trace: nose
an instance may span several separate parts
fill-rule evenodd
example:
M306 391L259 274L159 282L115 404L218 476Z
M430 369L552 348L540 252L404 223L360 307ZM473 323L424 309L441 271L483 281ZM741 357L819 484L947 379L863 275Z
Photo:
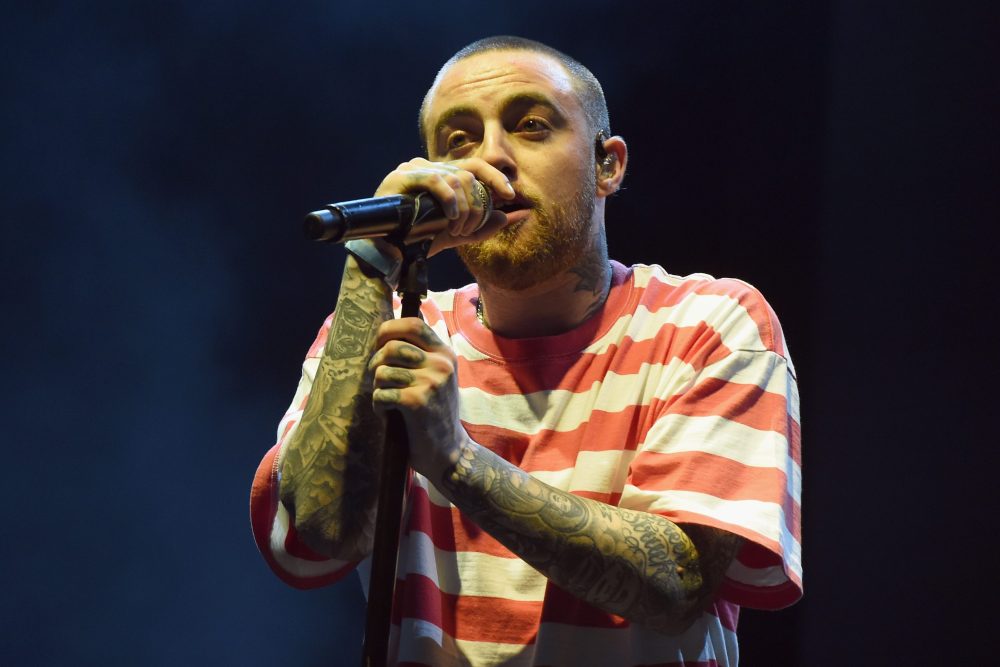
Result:
M486 129L479 149L479 157L503 173L509 181L514 181L518 173L511 146L504 128L497 123L492 123Z

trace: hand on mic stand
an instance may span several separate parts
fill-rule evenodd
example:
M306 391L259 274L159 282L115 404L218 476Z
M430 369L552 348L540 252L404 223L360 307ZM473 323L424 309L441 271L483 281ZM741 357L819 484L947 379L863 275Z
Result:
M405 164L388 175L373 198L331 204L308 215L305 221L305 232L310 239L329 242L344 242L367 238L384 239L402 254L399 293L402 299L402 317L419 317L420 302L427 292L426 257L447 248L488 238L507 223L506 214L494 210L490 189L506 199L515 199L515 192L504 174L477 157L455 163L433 163L419 158ZM363 657L363 667L380 667L386 665L400 527L408 458L408 434L401 414L393 409L387 415L386 443L381 470Z

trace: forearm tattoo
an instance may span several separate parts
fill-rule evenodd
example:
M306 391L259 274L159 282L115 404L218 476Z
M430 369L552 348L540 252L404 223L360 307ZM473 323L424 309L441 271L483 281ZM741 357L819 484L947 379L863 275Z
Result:
M301 539L312 548L329 556L334 549L341 557L361 557L370 552L377 492L379 463L384 435L384 423L373 413L371 400L373 377L367 367L379 325L392 317L390 291L380 279L366 277L350 257L344 271L340 293L331 328L306 407L297 430L286 445L281 470L280 498L295 518Z
M679 632L702 611L705 602L712 596L738 545L738 537L708 527L699 533L698 545L677 525L659 516L619 508L570 494L547 485L472 442L463 447L458 461L441 482L452 502L491 535L562 588L601 609L667 632Z

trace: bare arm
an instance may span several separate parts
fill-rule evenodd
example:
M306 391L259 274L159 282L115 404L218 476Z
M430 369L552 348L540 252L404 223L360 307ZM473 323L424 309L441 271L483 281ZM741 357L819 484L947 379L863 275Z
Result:
M355 259L348 255L343 275L337 307L308 402L297 430L286 445L281 466L280 497L294 519L294 524L302 541L319 553L347 560L356 560L370 553L378 482L377 472L384 438L384 423L372 410L372 373L366 369L379 325L392 317L390 290L380 278L366 276Z
M668 633L680 633L690 625L711 601L740 543L740 538L728 532L691 524L683 528L662 517L616 507L570 494L546 485L469 439L461 448L457 463L443 474L439 488L460 509L504 545L564 589L599 608Z
M680 633L695 620L713 598L739 546L740 538L728 532L695 525L680 526L660 516L616 507L570 494L545 484L470 439L458 418L458 396L454 354L422 321L411 318L384 323L379 332L379 349L370 363L376 370L374 400L377 406L401 409L408 423L412 467L429 479L455 506L513 552L564 589L599 608L665 632Z
M379 325L392 318L391 293L385 282L351 257L347 258L336 311L323 355L302 420L282 455L280 498L294 518L294 525L302 541L319 553L345 560L357 560L371 553L380 462L384 437L384 421L375 415L372 402L374 370L366 367L373 353ZM503 198L515 196L505 175L480 159L461 160L453 163L433 163L416 158L389 173L375 192L375 196L425 190L441 202L450 220L448 231L437 235L432 246L432 252L488 237L507 222L503 213L495 212L485 221L482 206L470 191L477 177Z

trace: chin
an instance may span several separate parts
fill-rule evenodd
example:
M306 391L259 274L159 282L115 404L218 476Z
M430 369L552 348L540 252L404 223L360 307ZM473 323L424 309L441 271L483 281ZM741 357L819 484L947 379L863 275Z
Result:
M521 291L551 279L575 265L580 257L581 251L564 243L550 244L525 228L522 222L502 230L495 236L483 242L459 247L458 253L466 267L478 282L506 290Z
M568 206L554 207L550 210L536 205L528 215L516 215L512 223L498 231L494 236L484 241L459 247L457 252L468 269L478 282L506 290L521 291L544 282L576 266L584 258L590 243L590 230L593 223L594 201L585 190Z

